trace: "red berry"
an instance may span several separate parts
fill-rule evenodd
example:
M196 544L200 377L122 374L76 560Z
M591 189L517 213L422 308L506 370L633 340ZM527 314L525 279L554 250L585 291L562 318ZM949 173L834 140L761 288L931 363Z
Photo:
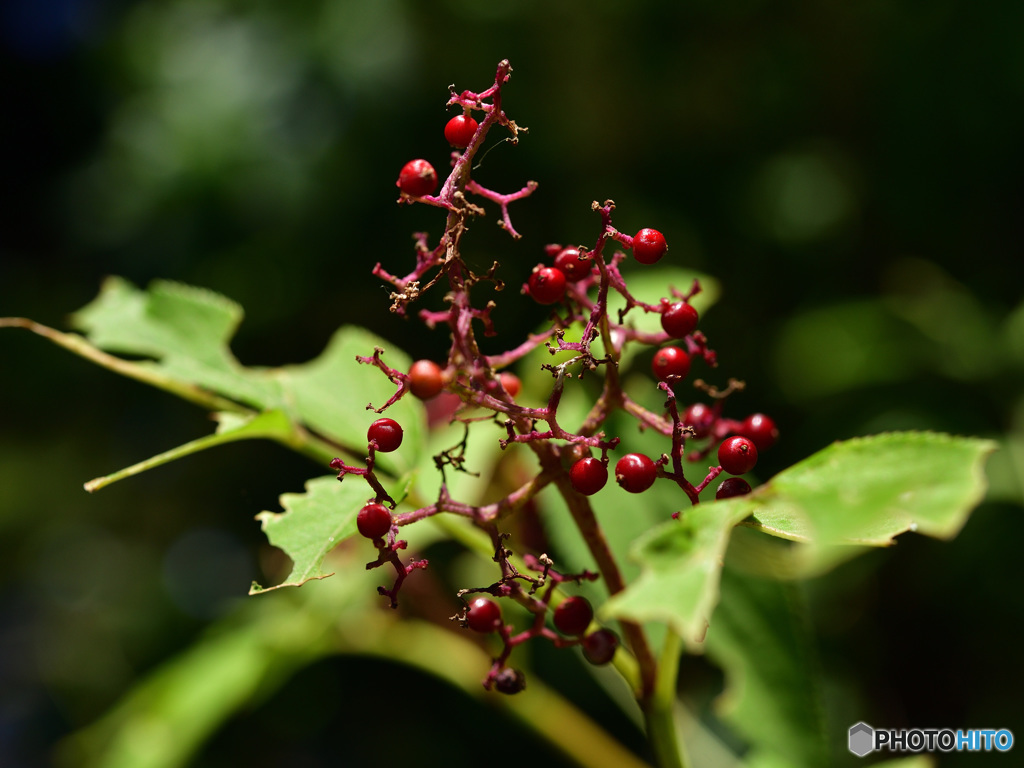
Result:
M376 450L385 453L394 451L400 446L403 438L403 429L395 420L388 418L380 418L373 422L368 430L367 437L368 441L376 443Z
M616 481L626 491L632 493L640 493L651 487L655 481L657 470L655 463L648 456L638 453L632 453L624 456L618 460L615 470Z
M604 487L608 478L607 465L597 458L585 457L576 461L570 469L570 480L573 487L578 493L588 496L596 493Z
M664 256L668 249L664 235L656 229L645 228L638 231L634 237L632 246L634 258L642 264L654 264Z
M472 139L478 128L478 124L476 120L467 115L457 115L449 120L444 129L444 134L447 141L453 146L460 149L464 149L471 143Z
M588 253L581 254L577 247L566 247L555 257L554 266L563 272L567 280L575 282L585 277L590 273L593 262L592 256Z
M742 475L751 470L756 464L758 455L756 446L749 438L738 436L727 438L718 448L718 460L724 471L734 475Z
M501 610L497 603L487 598L477 598L471 603L466 615L466 622L472 630L482 633L489 633L498 630L501 625Z
M697 402L689 406L685 412L683 419L684 425L692 428L696 438L701 439L708 436L712 428L715 418L714 408L703 403Z
M764 414L757 413L749 416L743 422L739 432L753 441L759 450L765 450L774 445L778 438L779 432L773 420Z
M514 399L518 395L521 390L522 385L520 380L516 375L510 372L504 371L499 374L499 380L502 386L510 397Z
M431 194L436 189L438 181L437 173L431 164L422 158L407 162L402 168L396 185L406 194L417 197Z
M751 490L751 487L747 481L739 477L731 477L724 480L719 486L716 492L716 499L720 500L748 494Z
M369 503L358 512L356 522L359 533L366 538L375 539L381 538L391 530L392 524L392 516L390 511L383 505L379 503Z
M693 332L696 328L699 317L696 309L689 303L682 301L664 306L661 317L661 324L664 331L673 338L683 338Z
M614 657L619 641L615 633L607 629L599 629L583 638L581 645L584 656L590 664L601 665L609 663Z
M690 369L690 357L684 350L675 346L669 346L660 349L656 352L652 361L652 371L659 380L665 380L671 376L684 377Z
M410 389L413 395L420 399L425 400L431 399L440 393L443 387L443 379L441 367L431 360L424 359L415 361L410 368L408 373Z
M558 302L564 296L566 285L566 277L562 271L554 267L547 267L538 265L533 271L528 281L530 295L540 304L547 305Z
M554 611L553 622L556 628L565 635L579 635L584 633L593 619L594 612L588 600L581 596L572 596L563 601Z

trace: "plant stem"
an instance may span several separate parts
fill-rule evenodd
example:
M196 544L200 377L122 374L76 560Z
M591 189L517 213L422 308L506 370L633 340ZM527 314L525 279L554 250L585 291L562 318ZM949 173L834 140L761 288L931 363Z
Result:
M688 762L679 739L675 716L676 684L679 660L682 648L681 638L674 630L668 629L658 663L657 675L653 695L649 697L643 709L648 740L655 754L657 764L662 768L687 768Z
M248 414L254 411L233 401L214 394L198 386L186 383L166 375L157 369L128 361L102 351L77 334L64 333L25 318L0 318L0 328L7 327L22 328L45 338L72 352L105 368L171 393L214 412L221 411Z

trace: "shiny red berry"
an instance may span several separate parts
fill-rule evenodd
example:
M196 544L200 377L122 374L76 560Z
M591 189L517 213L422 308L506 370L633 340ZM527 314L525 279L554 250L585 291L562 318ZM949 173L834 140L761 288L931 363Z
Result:
M562 271L554 267L537 266L533 271L528 281L529 293L539 304L546 305L556 303L564 296L566 285L566 277Z
M739 477L729 477L722 482L716 491L716 499L720 500L745 495L751 492L751 487L747 481Z
M436 189L438 181L437 173L431 164L422 158L407 162L402 168L396 185L406 194L417 197L429 195Z
M697 439L701 439L707 437L710 433L715 419L714 408L703 403L697 402L689 406L684 413L683 422L684 425L692 428Z
M514 399L518 395L521 390L522 384L520 379L513 373L506 371L502 371L499 375L499 380L502 386L510 397Z
M654 461L644 454L632 453L624 456L618 460L615 470L616 481L626 491L632 493L640 493L651 487L656 479L657 469Z
M779 432L777 427L771 418L763 414L757 413L747 417L738 431L753 441L759 450L765 450L774 445L778 438Z
M740 436L734 436L723 441L718 450L718 460L724 471L734 475L741 475L752 470L757 461L758 455L756 445L748 438Z
M366 538L377 539L386 535L392 529L392 514L383 504L373 502L366 505L357 513L356 523L359 533Z
M380 418L373 422L368 430L367 437L368 441L376 443L376 450L385 453L394 451L400 446L403 438L403 429L395 420L388 418Z
M687 302L682 301L664 306L661 317L661 324L663 329L671 338L684 338L696 329L699 317L697 310Z
M487 598L476 598L470 605L466 615L466 622L472 630L482 633L489 633L498 630L501 625L501 610L497 603Z
M671 376L684 377L690 370L690 357L682 348L674 346L668 346L660 349L656 352L652 361L652 371L659 380L665 380Z
M581 254L580 250L575 247L566 247L555 257L554 266L564 273L567 280L575 282L585 277L590 273L593 262L592 256L588 253Z
M444 129L444 134L447 141L453 146L460 149L464 149L471 143L472 139L478 128L478 124L476 120L467 115L457 115L449 120Z
M632 246L634 258L642 264L654 264L664 256L668 249L664 235L656 229L645 228L638 231L634 237Z
M423 359L415 361L410 368L408 373L410 390L415 397L424 400L430 399L441 393L443 386L443 378L442 371L439 365L430 360Z
M594 613L589 601L583 596L571 596L558 605L553 614L553 622L556 628L563 634L573 636L583 634L589 626L593 619Z
M606 464L594 457L585 457L576 461L570 469L570 480L573 487L578 493L588 496L597 493L606 485L608 478L608 470Z
M583 637L581 645L583 653L588 662L595 665L603 665L612 661L619 643L619 639L615 633L607 629L600 629Z

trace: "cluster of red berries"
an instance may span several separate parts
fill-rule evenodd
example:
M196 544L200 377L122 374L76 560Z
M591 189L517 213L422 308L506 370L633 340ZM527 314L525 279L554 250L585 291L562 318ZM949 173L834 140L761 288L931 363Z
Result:
M647 427L672 439L671 453L655 459L638 451L625 454L614 463L614 480L628 493L643 493L660 478L675 483L693 505L714 477L727 473L715 496L721 499L748 493L752 488L742 476L754 469L760 451L774 444L779 432L770 418L758 413L740 422L721 415L725 395L742 385L732 382L724 393L702 384L714 404L694 403L680 413L674 390L690 373L694 357L713 367L717 357L698 328L700 314L690 301L701 289L696 280L688 294L674 290L657 304L646 304L632 296L618 267L630 251L636 263L652 266L666 256L669 247L663 232L645 227L630 236L612 226L613 201L592 205L602 218L602 230L594 246L547 245L544 261L531 270L521 290L539 304L551 307L552 328L498 355L482 354L473 329L482 323L487 336L497 335L493 301L484 308L473 307L469 294L473 285L489 282L500 288L494 267L484 275L475 274L459 252L467 218L483 210L466 199L472 194L501 207L500 225L516 238L507 206L531 194L535 183L507 195L486 188L471 178L475 156L492 126L508 128L515 143L520 129L501 108L501 89L511 71L507 61L500 63L493 86L481 92L452 93L448 104L461 110L444 124L443 137L452 146L451 173L442 186L433 164L419 157L404 164L397 179L401 202L420 203L446 209L448 225L438 244L432 246L425 233L416 234L416 267L404 277L389 274L378 263L373 272L394 286L392 311L405 316L407 306L433 284L446 280L448 310L421 310L419 316L429 327L447 326L452 342L447 361L416 360L406 372L390 368L381 358L382 349L358 361L378 367L398 389L378 414L407 393L426 402L432 424L443 400L446 418L469 423L482 420L473 407L491 411L508 433L501 446L528 443L545 469L529 482L499 501L477 507L450 499L443 483L438 500L412 512L394 512L396 505L373 473L374 453L395 451L402 442L402 429L393 419L379 418L369 427L367 468L350 467L336 458L339 480L347 474L362 475L376 494L357 514L356 527L380 552L370 567L391 563L397 574L393 589L378 588L395 604L403 579L427 561L403 562L399 554L407 542L396 540L400 526L442 512L464 515L491 537L502 578L488 587L468 589L459 594L488 592L472 601L458 618L472 631L499 635L504 645L484 684L506 693L517 693L525 684L522 673L505 665L514 645L542 636L559 646L578 645L589 662L604 665L613 659L620 640L614 632L594 626L594 610L584 596L569 596L552 608L562 583L599 577L591 572L569 577L554 572L551 561L523 554L528 568L541 572L540 578L526 576L512 564L499 524L502 516L530 501L545 484L554 483L567 500L589 509L588 498L608 485L610 456L620 441L599 431L613 410L623 409ZM667 398L665 414L652 413L630 399L615 372L626 343L655 344L650 371ZM577 435L558 425L557 408L572 365L589 372L608 365L604 392ZM556 379L546 407L530 408L515 403L522 383L505 368L544 343L552 353L574 352L568 361L545 367ZM527 607L534 617L533 626L514 635L496 598L509 598ZM711 455L717 449L717 463L696 486L683 477L682 460L696 461ZM627 312L657 313L663 333L643 333L625 322ZM627 303L613 320L607 297L612 289ZM602 572L612 594L624 588L613 567ZM565 341L565 330L576 323L584 328L579 342ZM624 639L635 649L638 633L623 621ZM589 347L599 336L604 352L599 360ZM443 474L450 451L434 458ZM689 438L700 441L698 448L683 456ZM623 250L605 255L609 243L621 245Z
M595 665L603 665L612 661L619 643L618 636L611 630L602 627L588 633L594 618L594 611L589 601L583 596L569 596L553 610L552 622L559 632L571 639L560 641L561 645L579 645L586 660ZM478 597L470 603L465 613L464 622L471 630L484 634L499 632L507 636L508 632L503 622L500 606L493 599Z

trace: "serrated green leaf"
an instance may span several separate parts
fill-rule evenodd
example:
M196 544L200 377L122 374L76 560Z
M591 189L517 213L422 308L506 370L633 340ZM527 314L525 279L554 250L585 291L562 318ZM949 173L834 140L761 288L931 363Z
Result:
M750 524L772 534L798 541L811 541L822 547L854 544L876 546L890 545L896 535L910 530L943 539L954 537L985 493L984 458L997 447L993 441L921 432L901 432L859 438L833 444L784 471L747 497L757 503Z
M232 355L228 345L242 318L242 309L231 300L210 291L165 281L156 281L144 292L121 278L109 278L94 301L74 315L73 324L87 334L91 344L76 336L33 325L30 329L104 366L223 412L217 435L200 439L107 477L117 479L223 441L220 436L273 438L324 462L341 447L357 455L366 453L366 429L378 415L366 410L369 402L382 406L397 389L379 369L356 362L356 356L372 356L375 347L387 348L386 362L398 370L408 370L409 356L363 329L345 326L335 333L322 354L311 362L279 368L244 367ZM402 424L405 434L401 449L391 454L378 454L378 468L395 474L405 473L418 462L423 446L424 408L415 398L406 397L389 408L387 415ZM247 423L254 418L248 408L287 415L287 429L231 431L229 420ZM106 354L100 350L152 359L128 361ZM236 416L227 416L229 408L239 411ZM331 446L319 438L326 438L336 445Z
M229 349L229 342L243 316L242 308L227 298L208 290L166 281L154 281L145 292L120 278L112 277L105 280L98 298L72 316L72 326L86 333L94 345L106 351L154 358L156 362L141 365L154 365L168 376L184 383L195 384L251 406L267 409L284 407L278 384L261 369L243 368Z
M750 518L744 523L781 537L815 544L806 557L820 570L843 559L832 550L857 545L886 546L896 535L911 530L941 538L954 537L984 493L983 459L996 445L991 441L928 433L892 433L837 443L786 470L748 495L727 501L702 504L684 513L681 524L665 524L637 540L630 552L643 568L640 578L606 605L607 614L639 621L665 620L690 643L699 643L717 601L721 559L733 525Z
M284 513L263 512L256 516L271 544L283 550L293 561L292 571L281 584L269 587L253 584L250 594L256 594L287 586L300 586L310 580L325 578L334 574L323 572L322 567L325 557L339 544L356 533L356 515L368 498L368 486L358 477L350 477L340 483L336 477L319 477L308 482L304 493L284 493L280 498Z
M750 764L815 768L828 762L824 713L817 684L819 672L799 585L743 575L728 566L722 573L721 601L707 634L705 648L708 655L725 673L726 689L716 703L720 714L752 747L747 760Z
M698 646L703 640L711 613L718 600L719 577L730 532L735 525L749 514L750 506L741 498L726 501L699 505L683 513L679 520L664 523L636 541L631 549L632 557L645 568L638 579L606 603L602 611L606 616L631 619L639 622L662 621L670 625L691 646Z

